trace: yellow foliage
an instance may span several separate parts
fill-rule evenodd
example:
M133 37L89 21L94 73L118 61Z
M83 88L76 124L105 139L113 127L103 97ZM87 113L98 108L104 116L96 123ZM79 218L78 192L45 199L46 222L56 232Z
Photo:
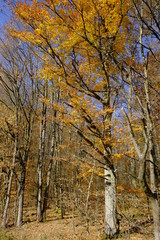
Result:
M113 62L107 57L108 51L112 51L112 54L116 57L124 51L126 38L124 29L127 21L126 14L130 6L130 0L123 1L119 0L79 0L73 3L67 0L61 1L57 0L53 1L49 0L43 1L35 1L17 2L14 10L17 19L21 21L22 25L21 30L17 30L13 26L9 30L12 36L15 36L24 41L28 41L40 47L42 51L41 58L44 64L39 71L39 79L46 81L53 81L55 87L59 87L61 99L67 102L67 107L63 104L55 104L51 107L59 112L56 121L60 121L66 124L72 123L74 125L82 123L82 119L87 119L94 132L96 128L100 130L103 136L104 128L110 127L109 121L104 124L103 119L112 115L113 111L112 107L104 107L103 101L97 100L94 94L102 94L108 88L107 75L114 75L119 73ZM104 152L104 145L112 141L107 136L103 143L99 137L95 137L95 145L100 151ZM41 99L48 105L50 104L48 99ZM121 21L123 16L125 16L125 22ZM120 159L119 154L115 158Z

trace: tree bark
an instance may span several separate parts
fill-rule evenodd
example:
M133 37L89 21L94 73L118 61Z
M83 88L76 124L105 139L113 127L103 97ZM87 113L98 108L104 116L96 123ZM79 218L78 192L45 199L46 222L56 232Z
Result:
M3 228L6 228L7 224L6 219L7 221L7 213L9 205L10 199L11 190L12 184L13 174L13 170L12 168L10 175L8 187L7 192L6 200L3 212L2 220L1 225Z
M55 156L56 146L56 125L54 122L54 129L51 131L53 131L52 136L51 148L50 159L48 167L47 178L47 180L44 194L44 198L42 212L42 221L45 221L46 219L46 212L48 199L49 189L50 184L51 176L53 161L53 157Z
M114 236L118 231L117 217L116 204L116 177L112 170L106 167L104 171L105 175L105 232L107 235L108 236Z
M45 151L45 142L46 124L46 115L47 107L45 103L43 101L42 106L42 110L40 126L40 134L39 145L38 162L38 166L37 170L38 174L38 185L37 202L37 220L38 222L42 221L42 189L43 175L43 171L42 166L43 168L43 163ZM44 86L44 91L43 96L46 97L47 97L47 82Z
M49 154L50 156L48 168L47 175L47 179L44 193L44 197L42 211L42 221L45 221L46 219L46 214L47 206L49 191L51 176L52 169L53 165L54 158L56 153L56 144L57 146L56 139L56 135L57 131L56 122L57 112L55 109L53 113L55 120L54 118L54 122L51 123L51 149ZM54 104L57 100L57 96L56 92L53 92L51 95L51 103Z
M26 171L25 166L24 166L21 173L21 177L19 189L18 200L18 207L17 222L17 227L21 227L21 226L23 222L23 211L24 195L25 183L25 179Z
M153 214L154 230L154 236L155 240L159 240L160 238L160 211L157 195L157 191L155 177L155 168L153 154L155 154L155 152L153 148L155 147L153 145L150 141L150 150L149 148L150 154L150 178L151 188L152 192L156 194L156 196L155 198L151 198L151 202Z
M12 185L13 176L14 172L15 165L17 152L18 146L18 106L16 106L16 133L14 141L15 141L14 144L14 149L13 158L11 171L9 179L8 187L7 192L6 200L3 213L1 226L4 228L6 227L7 213L10 201L10 197Z

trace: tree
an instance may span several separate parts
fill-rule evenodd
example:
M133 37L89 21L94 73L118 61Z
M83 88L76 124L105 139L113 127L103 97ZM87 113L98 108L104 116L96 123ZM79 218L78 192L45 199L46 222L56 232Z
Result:
M112 153L111 135L112 127L112 116L115 109L116 98L120 85L119 76L118 78L119 70L115 64L119 56L119 54L123 52L125 44L125 37L124 28L127 22L126 12L127 12L129 5L127 1L123 3L115 1L106 1L65 1L61 3L58 1L33 1L32 4L17 2L14 10L16 15L22 22L24 30L20 31L15 29L10 31L12 35L15 35L24 41L28 41L38 46L42 51L45 56L45 68L42 70L44 78L49 77L55 80L56 84L61 86L63 94L65 95L64 109L68 111L72 117L70 121L73 126L77 129L77 133L89 144L103 161L105 172L105 231L107 235L113 236L118 233L118 228L116 210L116 176L113 163L111 159ZM85 122L84 128L79 127L81 121Z
M5 42L1 40L2 46L1 50L1 54L4 60L1 66L1 84L4 93L8 96L9 100L5 105L12 109L15 116L13 124L9 123L6 118L6 122L8 130L7 132L14 143L14 147L13 160L9 178L8 190L7 191L7 196L4 209L3 214L2 226L5 227L6 225L7 212L9 204L12 185L13 176L15 173L15 165L18 158L19 170L18 176L19 175L18 206L17 221L16 226L22 226L23 212L24 191L25 187L26 167L29 155L31 143L33 128L34 120L36 111L35 110L37 102L35 93L37 92L33 70L32 47L28 45L19 46L17 39L10 38L7 35L7 40L12 39L13 45ZM31 84L31 88L29 90L28 85ZM5 100L2 99L2 102L5 103Z
M153 112L156 105L153 100L153 94L156 94L157 91L155 87L157 83L157 79L152 78L151 80L149 72L154 71L150 69L151 65L150 59L154 59L154 60L158 65L157 51L159 50L157 47L158 31L156 35L157 21L155 7L155 1L153 1L153 5L147 1L142 1L138 4L134 1L133 1L135 9L135 17L136 15L138 30L135 26L135 31L139 32L139 36L134 35L134 50L128 53L133 57L132 63L130 61L127 67L127 78L124 82L128 83L129 88L128 101L128 108L125 112L129 132L135 149L138 157L140 161L139 178L140 183L144 191L151 201L153 213L154 225L154 233L155 239L159 239L160 235L159 222L159 206L158 201L156 177L156 173L158 169L159 149L156 137L156 134L158 123L154 116ZM132 115L132 113L136 114L137 112L139 115L138 120L139 128L141 132L141 142L139 141L136 133L134 129L135 119ZM150 187L148 183L146 175L147 173L147 166L149 162L150 174ZM152 39L153 35L156 36L156 40Z

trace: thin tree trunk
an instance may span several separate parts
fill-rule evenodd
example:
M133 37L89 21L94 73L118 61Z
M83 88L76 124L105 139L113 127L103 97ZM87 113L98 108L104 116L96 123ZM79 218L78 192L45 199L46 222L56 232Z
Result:
M160 238L160 218L159 213L160 215L160 210L159 206L158 199L156 196L155 198L151 198L151 202L153 214L154 230L154 236L155 240L159 240ZM152 192L156 194L157 197L157 191L155 177L155 171L154 158L152 154L155 154L154 147L151 142L150 145L150 162L151 160L150 165L150 178L151 188Z
M148 68L148 59L145 59L145 57L144 48L142 43L143 31L143 23L141 23L139 24L140 28L140 35L141 51L143 62L144 68L144 72L145 80L144 87L146 98L146 107L148 128L149 146L150 166L150 176L151 190L154 195L155 193L155 197L153 198L151 198L151 202L153 214L154 228L154 238L155 240L159 240L160 238L160 218L159 213L160 215L159 209L159 205L157 196L157 192L155 178L155 172L156 156L155 147L153 141L154 134L154 130L152 118L151 113L151 104L149 90ZM143 4L142 2L141 11L141 15L143 18Z
M64 210L64 205L63 200L64 202L63 198L63 194L64 190L63 191L63 186L64 185L60 184L60 203L61 215L61 219L64 219L65 209Z
M135 159L131 159L131 172L133 176L132 177L131 182L134 188L136 188L137 184L137 181L135 177L136 175L136 163Z
M42 221L45 221L46 219L46 214L47 206L49 191L51 177L51 173L53 164L53 158L55 157L56 149L56 128L56 122L57 112L55 109L53 114L55 119L54 120L51 125L51 143L50 158L48 168L47 174L47 178L46 185L44 193L44 198L42 212ZM56 93L52 93L51 98L51 102L52 104L56 102L57 100Z
M90 191L93 179L95 164L95 162L94 162L92 170L90 179L88 187L87 195L86 202L85 213L86 211L86 227L87 235L89 235L89 211L88 213L89 207L89 203Z
M43 171L42 166L43 168L43 163L45 151L45 142L46 124L46 115L47 107L45 103L43 101L42 106L42 113L40 127L40 135L39 146L38 163L38 169L37 167L38 175L38 185L37 202L37 220L38 222L42 221L42 187L43 175ZM44 87L44 97L47 97L47 82Z
M151 201L152 209L153 213L154 229L154 238L155 240L159 240L160 238L160 233L159 218L159 206L158 199L156 199L152 198Z
M53 168L53 185L54 197L54 201L57 209L58 208L59 208L58 198L59 200L58 191L57 176L57 167L58 169L57 165L58 165L57 161L54 161Z
M10 197L12 185L13 176L14 172L15 165L17 152L18 146L18 107L16 107L16 133L15 137L14 150L13 157L12 166L10 174L8 186L6 200L3 213L1 225L4 229L5 228L7 223L6 224L7 218L7 213L10 201Z
M18 208L17 223L17 227L20 227L22 225L23 221L23 208L24 196L25 182L26 170L24 165L21 173L21 177L19 190L18 199Z
M24 134L24 138L26 139L26 143L24 153L22 157L20 150L18 156L18 157L21 168L21 175L19 187L18 198L18 204L17 221L17 227L20 227L22 225L23 221L23 214L24 196L25 185L26 171L26 167L28 159L30 149L32 134L34 118L32 119L31 115L31 111L30 113L28 127L26 129L26 138Z
M61 217L62 220L64 217L65 212L64 207L63 192L64 194L64 181L61 179L64 179L64 175L62 176L63 165L61 160L59 163L59 170L58 168L59 174L59 180L60 184L59 185L60 201ZM63 142L62 137L63 131L63 127L61 123L58 127L58 143L61 145ZM59 156L61 159L61 149L59 152Z
M51 151L49 164L48 166L47 179L44 195L44 199L42 211L42 221L45 221L46 217L47 202L48 200L49 189L51 177L51 174L53 162L53 157L55 156L56 146L56 127L54 122L54 129L52 130L53 132L52 136Z
M51 176L52 164L53 160L50 159L49 166L48 165L47 180L44 194L44 198L42 212L42 221L45 221L46 219L46 212L47 208L48 196L49 192L50 180Z
M13 177L13 170L12 168L10 175L8 187L6 199L5 205L4 207L2 219L1 225L4 229L7 225L7 221L6 223L7 217L7 213L9 205L10 199L11 190Z
M18 186L17 181L17 176L15 176L15 186L16 196L14 202L14 226L16 226L17 220L17 205L18 207L17 200L17 193L18 189L17 191L17 184Z

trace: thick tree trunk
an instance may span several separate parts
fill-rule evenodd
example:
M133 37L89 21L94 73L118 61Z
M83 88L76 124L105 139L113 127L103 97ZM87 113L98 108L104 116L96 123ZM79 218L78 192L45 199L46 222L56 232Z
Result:
M107 236L113 236L117 234L119 230L117 220L116 200L116 179L115 175L111 169L107 168L104 170L105 176L105 232Z

